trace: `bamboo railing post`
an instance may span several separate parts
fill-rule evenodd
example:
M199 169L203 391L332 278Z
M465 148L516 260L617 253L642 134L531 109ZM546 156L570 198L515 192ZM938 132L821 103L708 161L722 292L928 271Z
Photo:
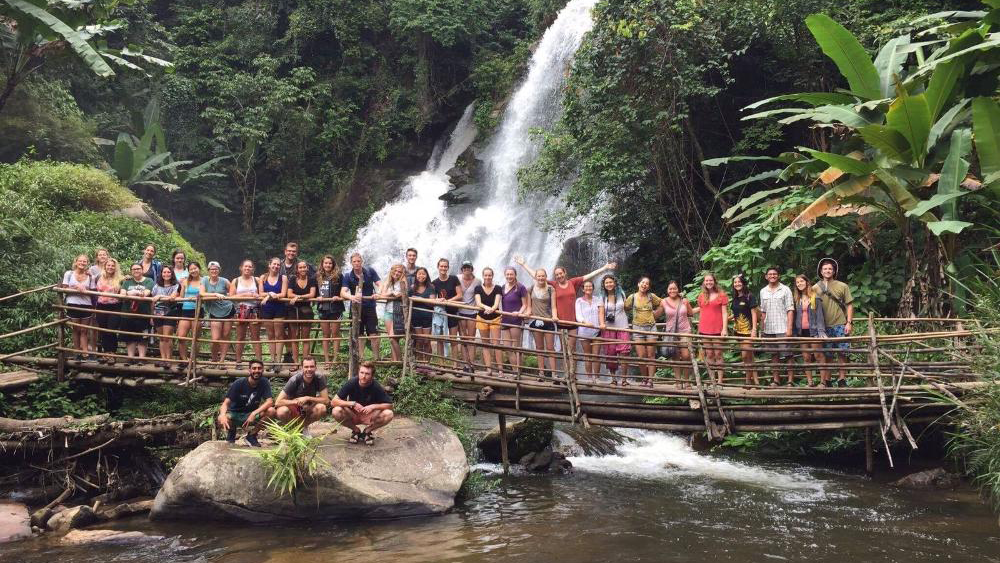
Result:
M865 452L865 467L866 473L870 475L873 473L874 465L874 459L872 435L871 427L866 427L864 432Z
M60 383L65 380L65 374L66 354L64 350L66 347L65 337L66 337L65 323L66 317L66 313L64 309L60 309L59 317L61 322L57 326L57 334L59 350L57 350L57 364L56 369L57 375L57 379Z
M884 436L886 430L891 430L896 439L901 439L902 435L892 419L889 412L878 357L878 346L876 333L874 325L873 313L870 312L868 319L868 334L869 336L868 349L870 360L872 364L878 389L884 424L882 432Z
M408 295L404 292L401 296L401 306L403 307L404 327L404 343L402 363L402 375L405 376L412 367L415 360L413 354L411 322L412 308L412 303L409 299Z
M692 364L700 403L701 409L703 413L704 423L708 437L711 441L715 436L710 419L706 396L704 390L700 370L691 339L687 338L687 346Z
M501 456L501 460L503 465L504 476L509 475L509 463L508 442L508 437L506 423L506 418L505 414L498 414L499 432Z
M202 295L199 293L195 301L194 317L192 323L192 328L191 345L189 363L187 370L187 380L186 382L189 386L197 376L197 367L198 345L199 335L201 331L201 323Z
M348 377L353 377L357 372L358 366L360 365L359 338L361 318L361 312L362 304L351 301L351 319L349 343L349 356Z
M574 391L575 385L571 380L570 369L570 357L568 351L568 338L566 329L561 329L558 334L560 341L560 346L563 358L568 400L570 409L570 413L573 418L574 422L578 419L579 415L576 408L578 404L576 400ZM557 375L553 373L553 378Z

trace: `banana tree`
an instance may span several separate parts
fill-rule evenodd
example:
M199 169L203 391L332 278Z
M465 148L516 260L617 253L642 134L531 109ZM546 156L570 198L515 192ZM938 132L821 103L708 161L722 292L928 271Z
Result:
M96 0L0 0L0 50L6 59L3 88L0 92L0 112L19 84L51 58L69 52L98 76L108 78L116 75L111 64L145 72L137 62L164 68L168 70L172 69L172 64L162 59L145 54L141 48L133 45L118 49L109 46L105 37L122 28L122 23L112 18L113 9L122 4L131 4L135 0L117 0L105 2Z
M185 185L202 179L226 176L213 170L216 164L230 157L217 157L195 166L193 160L174 160L167 146L165 134L160 123L160 101L154 97L147 104L142 113L134 118L133 128L136 134L121 131L115 141L99 138L94 140L100 145L112 147L109 163L112 171L123 184L132 188L140 186L156 187L170 192L178 190ZM228 208L218 200L204 194L191 194L193 198L228 212Z
M1000 77L1000 34L992 29L1000 22L1000 0L984 0L990 11L939 13L924 19L928 22L944 22L914 34L903 34L885 43L873 61L852 33L823 13L807 17L806 24L823 52L833 61L847 83L846 90L789 94L762 100L744 109L757 111L743 119L776 119L784 125L802 121L827 132L833 148L824 152L806 146L766 161L783 164L726 187L726 191L763 181L779 183L779 187L756 192L727 209L727 218L733 222L774 204L790 186L814 186L818 197L792 218L786 228L770 242L773 249L781 246L799 230L813 226L819 217L849 213L865 214L893 225L902 235L909 264L909 280L900 301L900 314L914 313L913 293L921 295L920 311L940 314L940 300L927 295L947 283L935 273L952 266L956 252L956 235L974 224L960 218L957 199L978 192L1000 200L1000 108L994 99ZM732 157L704 162L711 167L747 157ZM794 106L758 111L777 102L793 102ZM923 234L924 252L918 254L915 238Z

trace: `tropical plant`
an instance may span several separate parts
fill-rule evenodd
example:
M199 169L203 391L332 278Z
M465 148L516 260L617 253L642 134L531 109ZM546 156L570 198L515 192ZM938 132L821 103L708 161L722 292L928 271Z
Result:
M75 0L71 1L21 0L1 0L0 5L0 47L8 61L5 67L5 83L0 94L0 111L19 84L51 58L64 52L71 52L98 77L107 78L116 75L109 62L132 70L145 71L133 60L168 69L172 68L171 63L162 59L146 55L140 47L131 45L116 49L109 46L106 36L122 28L124 23L113 18L112 13L119 5L131 3L135 0Z
M226 175L212 170L214 166L230 156L219 156L191 168L192 160L174 160L167 147L165 135L160 122L160 101L155 96L147 104L141 116L135 116L133 127L140 135L122 131L114 142L107 139L94 139L98 144L113 147L111 166L114 173L123 184L133 188L137 186L153 186L169 191L176 191L186 184L202 179L213 177L220 178ZM225 211L230 211L222 202L205 194L197 193L190 196Z
M271 439L276 443L275 447L246 452L260 459L271 475L266 485L282 495L292 496L299 485L303 484L307 477L312 477L319 468L329 463L317 455L323 437L306 436L303 432L303 423L301 419L295 419L283 425L272 420L266 422L265 427Z
M731 157L703 161L709 167L748 159L781 164L727 186L723 194L756 182L778 180L782 185L753 193L726 210L724 218L737 222L753 215L756 210L776 207L788 191L805 185L816 192L816 197L793 213L780 215L788 225L769 242L776 249L821 217L861 215L863 228L873 232L888 226L899 232L907 262L907 276L898 307L900 314L942 314L946 269L953 271L960 249L955 236L976 224L960 217L958 199L974 194L991 206L1000 196L1000 105L992 98L997 92L1000 69L994 62L1000 46L1000 33L993 31L1000 15L1000 0L984 0L993 10L986 12L944 12L920 18L914 25L934 24L890 39L872 60L853 34L825 14L813 14L805 22L823 52L832 60L848 84L848 90L778 95L746 106L751 111L776 102L791 102L800 105L762 111L746 116L746 120L776 118L781 125L808 121L819 134L816 148L802 147L775 157Z

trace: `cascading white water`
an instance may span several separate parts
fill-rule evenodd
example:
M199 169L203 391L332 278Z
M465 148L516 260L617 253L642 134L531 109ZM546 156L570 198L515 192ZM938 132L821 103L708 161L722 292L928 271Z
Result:
M419 264L432 266L437 257L446 257L453 261L472 260L476 267L491 266L498 269L510 264L513 254L523 254L530 264L551 269L561 252L564 240L585 230L585 223L560 232L545 232L539 226L539 221L561 204L558 198L543 196L518 199L517 171L537 157L540 141L530 134L533 129L551 127L561 113L562 89L569 64L584 36L592 27L591 10L598 0L570 0L544 34L529 64L528 74L510 100L497 131L482 153L482 177L477 179L483 192L480 206L449 215L446 203L439 198L451 187L446 173L473 141L476 132L471 120L472 106L466 109L440 156L433 155L426 171L409 179L400 196L377 212L359 232L355 247L380 274L387 272L390 265L402 261L405 248L415 247L420 255Z
M613 454L604 456L582 456L569 458L576 470L599 473L612 473L634 478L671 479L703 478L714 481L728 481L751 485L783 492L787 500L806 501L817 500L827 495L824 483L805 475L760 467L700 454L692 449L683 437L659 432L623 429L621 433L633 439L617 447L618 451Z

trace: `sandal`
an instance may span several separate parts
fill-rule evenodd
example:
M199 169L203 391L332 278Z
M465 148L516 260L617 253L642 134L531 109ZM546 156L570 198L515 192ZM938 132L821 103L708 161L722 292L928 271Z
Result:
M347 440L349 444L357 444L362 443L364 433L359 430L353 430L351 435Z
M362 433L363 439L363 443L368 446L373 446L375 442L374 435L366 431Z

